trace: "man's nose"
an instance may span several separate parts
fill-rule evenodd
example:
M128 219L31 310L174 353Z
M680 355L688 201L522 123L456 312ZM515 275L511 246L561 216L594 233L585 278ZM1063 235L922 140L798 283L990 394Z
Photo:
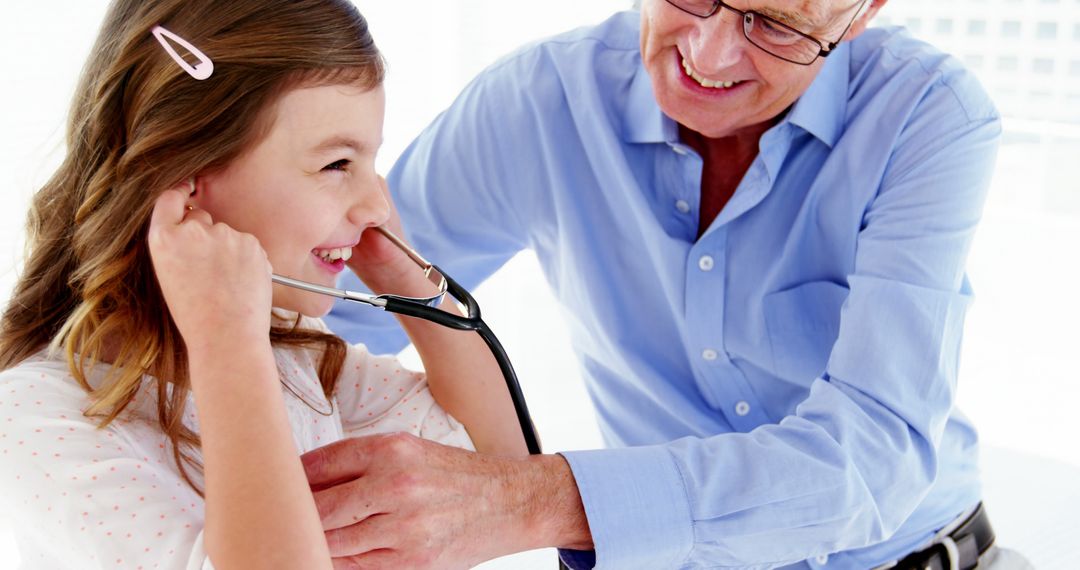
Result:
M723 7L710 18L699 19L690 32L689 44L691 60L695 70L713 79L723 79L714 75L730 68L742 57L746 41L741 29L742 21L740 15L729 9Z

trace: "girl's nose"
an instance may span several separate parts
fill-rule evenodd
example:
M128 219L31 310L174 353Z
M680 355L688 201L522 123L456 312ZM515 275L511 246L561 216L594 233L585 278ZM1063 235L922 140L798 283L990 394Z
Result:
M390 203L377 184L370 184L358 192L354 201L348 212L349 221L358 227L363 228L373 227L382 225L389 220L391 211Z

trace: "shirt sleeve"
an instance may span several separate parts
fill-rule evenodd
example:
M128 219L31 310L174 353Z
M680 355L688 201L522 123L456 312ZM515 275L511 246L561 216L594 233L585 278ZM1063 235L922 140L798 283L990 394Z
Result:
M0 483L14 521L24 563L37 567L78 568L84 567L163 568L187 569L212 568L202 545L204 506L202 500L177 473L166 437L149 422L122 414L108 426L98 430L96 419L86 418L81 410L88 403L85 392L67 375L25 363L0 375Z
M372 355L362 344L349 347L342 374L336 387L334 396L340 411L344 435L348 437L397 432L405 432L444 444L471 450L475 449L465 427L439 406L430 392L424 374L406 369L395 357Z
M850 291L840 310L840 330L824 374L812 383L808 396L789 417L749 432L681 439L662 446L565 453L580 491L594 539L595 553L564 552L564 560L578 568L646 568L674 567L763 568L779 566L816 556L866 547L890 538L924 499L938 476L938 447L954 404L962 324L971 293L964 276L964 263L980 216L1001 132L997 112L971 113L957 105L953 89L944 86L931 90L918 105L894 149L877 194L866 211L858 238L855 268L848 280Z

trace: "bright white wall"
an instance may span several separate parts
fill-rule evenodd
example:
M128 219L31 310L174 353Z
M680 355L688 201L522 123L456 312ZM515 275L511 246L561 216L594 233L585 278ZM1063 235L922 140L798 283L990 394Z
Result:
M1075 328L1080 318L1080 271L1076 251L1080 241L1080 138L1077 125L1051 122L1032 124L1006 119L1007 136L980 234L968 264L978 297L968 320L961 376L960 405L978 425L996 468L1008 468L1016 453L1037 457L1045 472L1080 467L1080 447L1070 435L1077 431L1070 420L1080 393L1080 337ZM630 4L630 0L526 0L388 1L358 0L389 63L386 140L378 165L385 172L412 137L448 104L469 79L495 58L528 40L601 19ZM0 9L0 70L4 75L0 99L0 299L6 298L13 283L27 198L60 161L64 118L77 75L95 34L106 3L102 0L60 0L46 3L14 2ZM487 319L503 341L516 365L547 450L561 450L599 446L599 438L554 304L531 255L521 255L476 292ZM492 563L485 568L551 568L554 561L548 551ZM17 556L0 527L0 567ZM1022 501L1014 487L998 485L995 492Z

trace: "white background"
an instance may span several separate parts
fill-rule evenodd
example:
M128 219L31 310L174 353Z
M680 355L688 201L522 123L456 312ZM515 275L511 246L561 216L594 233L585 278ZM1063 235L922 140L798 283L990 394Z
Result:
M967 320L958 405L975 421L983 437L988 502L1003 544L1021 547L1042 569L1075 567L1076 549L1064 540L1080 531L1068 508L1080 508L1080 450L1073 412L1080 395L1080 336L1075 332L1080 313L1078 248L1080 238L1080 125L1063 122L1035 122L1006 117L1007 133L989 203L968 268L978 296ZM496 58L526 41L593 22L629 5L630 0L486 0L373 2L357 1L390 65L385 145L378 164L384 173L411 138L451 101L469 79ZM28 198L61 161L65 115L77 77L107 4L101 0L69 0L37 3L19 2L0 9L0 256L0 299L6 299L16 275ZM547 291L532 255L522 254L476 292L488 321L503 341L519 373L547 451L598 447L600 440L566 340L559 309ZM554 568L554 554L542 551L487 564L485 568ZM0 567L12 566L19 557L0 514Z

